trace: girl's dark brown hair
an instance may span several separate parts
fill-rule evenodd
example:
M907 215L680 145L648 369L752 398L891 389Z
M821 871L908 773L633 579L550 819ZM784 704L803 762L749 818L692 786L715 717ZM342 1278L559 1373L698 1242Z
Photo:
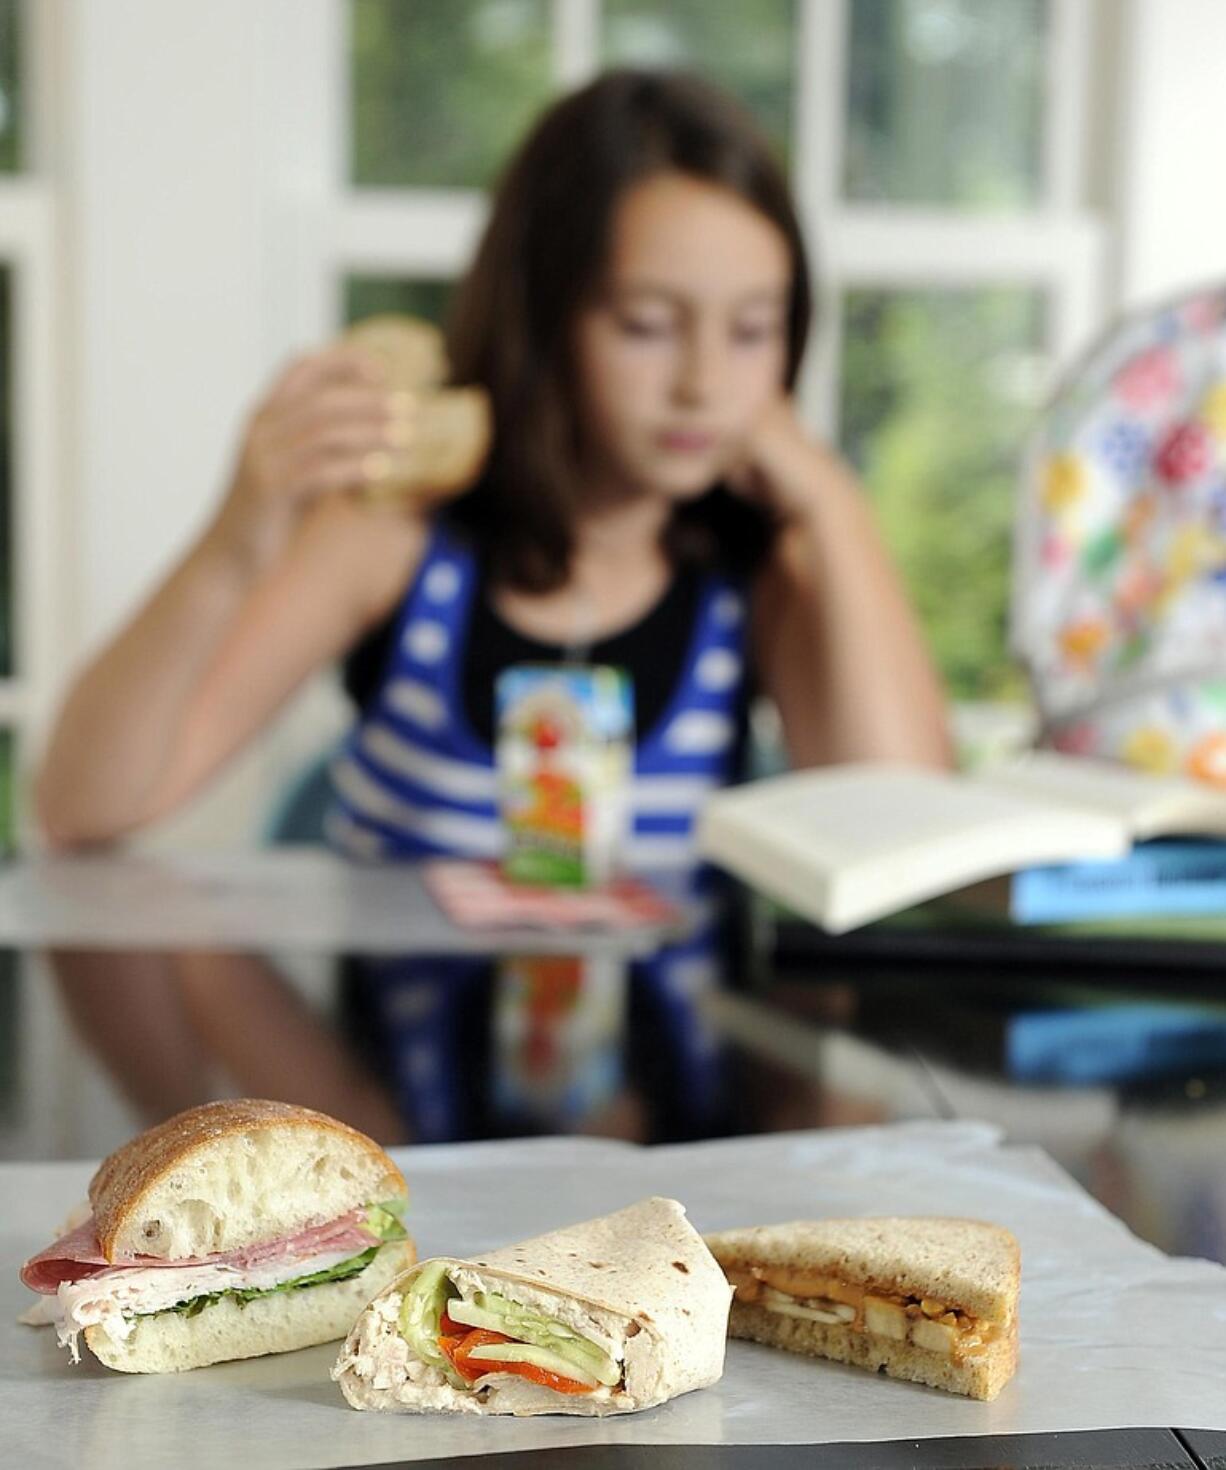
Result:
M448 324L453 381L482 384L491 395L495 423L494 450L480 484L454 507L454 515L476 538L495 578L534 591L547 591L565 581L571 551L573 518L582 482L575 375L571 358L572 322L604 271L615 207L626 188L661 170L676 170L731 190L771 220L785 237L791 257L792 286L787 319L786 387L795 383L810 323L811 295L805 247L783 173L755 123L730 97L694 76L620 69L603 75L549 109L514 156L502 178L475 261L458 292ZM759 516L718 487L679 509L668 534L675 555L709 555L717 544L753 558L770 534Z

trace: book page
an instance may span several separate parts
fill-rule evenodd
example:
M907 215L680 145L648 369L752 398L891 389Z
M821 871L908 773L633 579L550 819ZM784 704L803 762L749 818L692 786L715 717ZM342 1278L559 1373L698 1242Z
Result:
M811 860L829 866L849 865L966 832L1002 829L1021 817L1044 811L1060 820L1065 831L1078 814L1067 801L1040 791L981 781L926 768L864 763L806 771L744 785L711 797L707 810L796 837ZM1085 839L1095 853L1104 844L1101 811L1085 812ZM1116 827L1123 825L1128 812L1119 810ZM1106 845L1118 848L1121 834L1113 828L1115 841Z
M1034 863L1122 855L1130 843L1124 822L1108 813L1051 801L926 768L865 763L796 773L723 792L710 799L700 827L699 844L705 855L836 932L984 877Z
M1150 775L1118 764L1046 751L1035 751L977 774L975 783L997 790L1026 794L1041 801L1064 803L1108 813L1124 822L1135 839L1178 832L1226 834L1226 792L1184 777Z

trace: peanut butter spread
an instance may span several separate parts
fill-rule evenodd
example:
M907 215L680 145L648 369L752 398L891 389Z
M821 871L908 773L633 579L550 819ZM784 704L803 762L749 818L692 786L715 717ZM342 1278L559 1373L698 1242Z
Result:
M966 1312L935 1299L868 1292L862 1287L822 1275L780 1268L755 1266L745 1270L725 1266L725 1273L735 1290L734 1302L758 1305L772 1311L910 1344L961 1362L985 1352L1003 1333L1002 1323L980 1321Z

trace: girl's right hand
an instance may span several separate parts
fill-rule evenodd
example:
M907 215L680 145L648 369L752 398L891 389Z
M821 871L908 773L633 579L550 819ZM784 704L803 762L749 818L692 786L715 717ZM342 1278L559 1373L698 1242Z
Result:
M358 490L387 471L388 458L411 437L414 405L410 394L387 391L383 370L376 360L350 347L332 347L294 360L252 412L241 444L234 476L212 527L212 537L247 568L256 571L268 565L282 549L303 511L322 496Z

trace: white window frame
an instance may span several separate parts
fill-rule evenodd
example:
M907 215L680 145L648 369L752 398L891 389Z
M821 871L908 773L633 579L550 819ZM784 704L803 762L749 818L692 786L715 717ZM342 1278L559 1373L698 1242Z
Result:
M1104 317L1108 222L1083 204L1087 143L1086 95L1094 26L1102 17L1086 0L1051 0L1040 197L1036 207L1013 211L856 205L841 196L851 0L798 0L791 181L804 227L817 252L820 321L798 390L803 412L816 431L837 441L842 303L854 289L1021 287L1039 291L1044 302L1042 357L1053 369L1070 359ZM284 131L288 146L310 150L299 159L299 173L313 171L320 192L308 219L297 218L287 233L298 241L298 333L325 338L342 323L344 278L352 273L432 279L454 278L466 266L486 216L486 197L478 189L354 188L346 178L349 138L347 0L313 0L299 32L299 65L317 80L311 131L304 132L301 112ZM579 84L598 70L601 0L553 0L553 81L558 91ZM1001 713L1010 738L1025 738L1029 727L1025 712L1008 706ZM981 745L985 711L967 708L958 721ZM988 712L992 740L999 722Z
M850 0L801 0L801 33L797 50L796 94L799 107L794 185L806 227L821 247L823 297L829 306L802 393L818 429L837 438L841 300L858 288L975 287L1016 286L1039 289L1047 297L1045 354L1052 363L1067 361L1100 319L1105 304L1100 292L1107 239L1106 222L1085 208L1080 199L1086 149L1084 103L1094 11L1084 0L1051 0L1040 202L1027 210L985 212L956 207L862 206L847 202L841 195Z
M1065 361L1100 318L1107 230L1104 219L1084 207L1080 199L1085 156L1085 83L1095 8L1081 0L1052 0L1041 200L1035 208L1013 212L856 206L840 198L849 0L800 0L796 54L793 186L806 229L820 248L822 296L831 304L858 287L1019 285L1041 287L1049 297L1047 350L1053 359ZM453 277L464 268L486 215L485 195L475 189L355 188L344 177L348 153L347 0L310 0L302 8L298 61L320 84L313 89L313 136L304 133L298 113L292 126L301 158L322 187L310 220L297 219L293 230L304 247L300 326L325 333L340 325L341 283L350 272L430 279ZM552 0L554 82L561 91L597 71L601 0ZM837 311L828 311L801 391L816 429L836 433Z
M20 10L24 157L19 172L0 175L0 260L10 275L10 419L12 434L10 467L12 674L0 679L0 725L15 738L15 834L19 841L27 825L23 802L35 746L47 717L57 675L57 633L63 614L62 599L70 582L57 565L63 427L67 419L59 393L60 278L53 165L57 61L54 40L60 17L60 0L23 0Z

